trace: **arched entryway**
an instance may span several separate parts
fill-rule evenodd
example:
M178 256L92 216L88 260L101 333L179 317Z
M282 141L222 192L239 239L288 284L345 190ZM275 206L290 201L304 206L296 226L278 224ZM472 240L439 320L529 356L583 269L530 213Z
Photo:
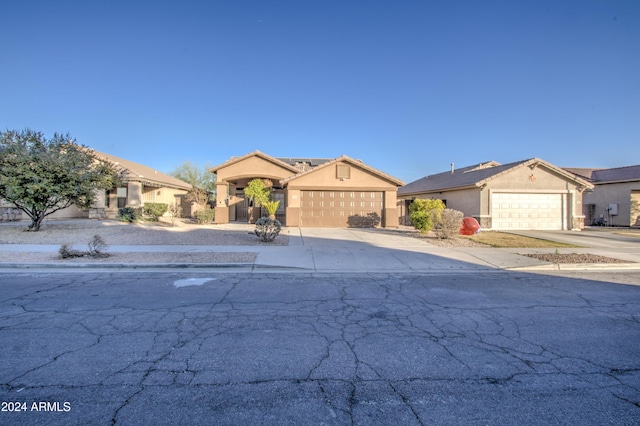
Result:
M240 221L248 222L261 217L261 211L250 203L244 193L244 189L250 181L257 178L263 180L271 190L272 198L281 201L276 217L284 224L286 220L286 190L280 181L295 174L299 171L294 167L257 151L242 157L234 158L219 166L210 170L217 175L217 194L215 223L224 223Z

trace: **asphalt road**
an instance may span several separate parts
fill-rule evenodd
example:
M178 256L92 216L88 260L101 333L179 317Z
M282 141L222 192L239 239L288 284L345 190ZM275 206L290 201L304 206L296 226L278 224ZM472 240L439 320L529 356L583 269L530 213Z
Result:
M574 278L498 271L492 273L408 274L264 274L116 273L0 274L0 391L2 406L0 425L241 424L313 425L438 424L639 424L640 416L640 287Z

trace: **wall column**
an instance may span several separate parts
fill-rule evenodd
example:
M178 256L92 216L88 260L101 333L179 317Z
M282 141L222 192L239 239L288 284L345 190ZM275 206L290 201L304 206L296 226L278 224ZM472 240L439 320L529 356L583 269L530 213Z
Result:
M385 191L384 196L384 201L383 211L384 219L381 225L385 228L397 228L399 224L398 212L397 205L397 190L392 191Z
M229 222L229 211L228 202L227 187L227 183L223 181L224 182L216 182L216 195L215 216L214 223L223 224Z
M142 196L142 182L129 182L127 186L128 190L127 191L127 207L142 207L143 203Z

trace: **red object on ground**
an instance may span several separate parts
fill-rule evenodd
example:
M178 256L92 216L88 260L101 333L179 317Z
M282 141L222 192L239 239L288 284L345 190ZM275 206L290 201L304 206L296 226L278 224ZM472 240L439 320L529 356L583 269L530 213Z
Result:
M475 218L469 217L464 217L459 233L462 235L472 235L476 234L480 232L481 228L479 224Z

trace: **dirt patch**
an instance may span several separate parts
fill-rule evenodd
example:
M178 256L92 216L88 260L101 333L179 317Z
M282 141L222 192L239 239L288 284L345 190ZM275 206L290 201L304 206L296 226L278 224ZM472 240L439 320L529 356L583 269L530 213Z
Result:
M522 254L522 255L540 260L558 264L581 264L585 263L598 264L613 264L632 263L630 262L614 258L584 253L570 253L566 254L552 253L546 254L540 253L538 254Z

